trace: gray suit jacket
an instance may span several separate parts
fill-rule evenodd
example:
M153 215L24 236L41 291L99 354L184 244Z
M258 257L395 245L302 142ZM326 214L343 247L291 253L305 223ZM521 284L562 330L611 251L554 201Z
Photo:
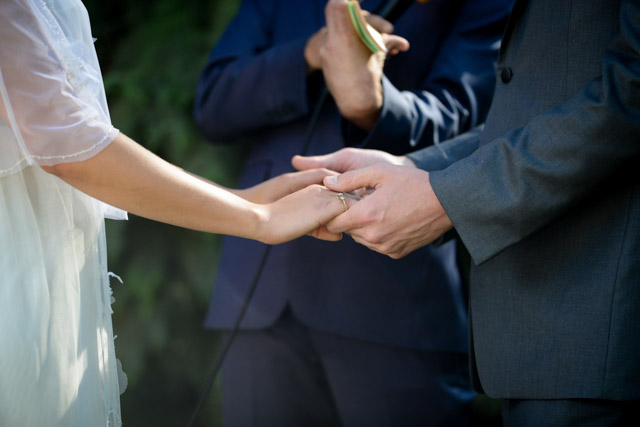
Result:
M496 90L485 128L410 155L420 168L431 171L432 186L473 259L470 295L472 358L476 385L491 397L539 399L574 398L640 399L640 0L519 0L515 5L499 55Z

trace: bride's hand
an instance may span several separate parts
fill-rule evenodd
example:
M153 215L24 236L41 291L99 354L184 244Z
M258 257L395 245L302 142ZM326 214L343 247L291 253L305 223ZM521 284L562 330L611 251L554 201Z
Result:
M244 190L236 190L236 194L253 203L264 204L270 203L313 184L321 184L325 176L337 175L337 173L327 169L321 168L316 168L303 171L283 174Z
M335 192L331 191L320 185L311 185L269 204L259 206L262 219L259 240L268 244L276 244L285 242L307 234L320 239L335 241L341 239L341 234L330 233L323 225L346 210L345 205ZM353 205L356 201L353 197L345 194L344 197L347 207Z

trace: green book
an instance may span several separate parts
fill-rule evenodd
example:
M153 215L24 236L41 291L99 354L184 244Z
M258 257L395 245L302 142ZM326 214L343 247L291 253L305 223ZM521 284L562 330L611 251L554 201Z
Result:
M351 20L354 27L362 42L374 53L376 53L380 51L387 52L382 36L377 30L367 23L363 16L362 10L357 0L349 0L347 3Z

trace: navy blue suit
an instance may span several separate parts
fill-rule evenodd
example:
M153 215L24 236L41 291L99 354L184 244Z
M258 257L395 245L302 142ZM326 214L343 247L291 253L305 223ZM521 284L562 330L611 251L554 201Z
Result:
M464 355L467 351L467 315L454 241L438 247L428 246L401 260L394 260L361 247L347 237L337 244L306 238L273 247L242 325L242 330L259 330L272 326L288 308L291 315L311 331L411 351ZM427 4L414 4L396 23L395 32L411 41L411 51L390 58L385 65L384 102L378 123L369 135L341 119L333 101L324 106L307 154L328 153L349 145L381 149L401 154L452 137L481 123L487 113L494 85L495 65L500 39L512 1L433 0ZM252 138L254 142L239 187L252 186L272 176L291 171L290 158L301 151L309 117L323 81L320 72L307 76L303 49L308 38L324 25L325 0L300 2L246 0L212 53L198 86L195 114L200 131L213 142L234 142ZM266 246L259 243L232 237L225 240L206 327L228 330L236 319ZM469 397L465 374L466 362L462 356L456 374L442 373L441 383L455 377L460 393L452 398L468 403ZM379 1L365 1L362 8L373 10ZM391 363L380 368L393 372L397 368ZM439 408L429 408L435 420ZM415 114L425 118L416 123Z

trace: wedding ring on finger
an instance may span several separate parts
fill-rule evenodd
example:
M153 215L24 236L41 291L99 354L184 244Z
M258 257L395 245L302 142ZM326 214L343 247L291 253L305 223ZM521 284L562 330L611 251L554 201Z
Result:
M348 206L343 193L341 192L336 194L336 196L343 204L345 213L348 209Z

